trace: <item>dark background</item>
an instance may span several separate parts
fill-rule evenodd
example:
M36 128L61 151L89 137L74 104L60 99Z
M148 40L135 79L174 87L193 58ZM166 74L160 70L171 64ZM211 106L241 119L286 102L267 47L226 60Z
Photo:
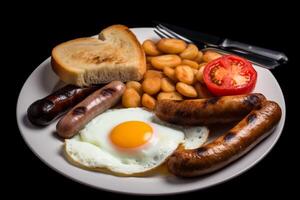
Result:
M210 197L241 198L240 194L255 198L259 195L282 194L289 196L295 194L297 177L299 173L296 166L298 161L296 139L297 132L293 131L293 125L296 121L292 114L296 109L295 89L299 85L296 72L298 67L295 47L299 40L294 23L296 17L292 11L285 5L272 6L252 5L246 3L241 8L227 7L220 5L192 5L188 8L182 6L174 7L169 5L163 6L153 6L148 2L144 2L145 7L129 9L116 2L115 5L94 5L90 3L84 3L78 4L76 9L51 2L38 8L36 6L18 5L20 9L4 18L7 29L3 32L13 37L12 42L7 49L13 66L8 66L14 75L14 89L9 90L15 98L14 105L15 107L18 95L26 79L38 65L50 56L51 49L56 45L64 41L80 37L89 36L99 33L102 28L114 24L122 24L132 27L145 27L152 25L151 20L159 20L201 31L229 38L251 44L285 52L290 60L288 64L272 71L279 83L285 96L287 111L287 117L285 127L281 137L277 144L265 158L250 170L232 180L210 188L186 194L179 194L171 197L177 199L184 199L195 196L201 198ZM14 131L9 133L13 136L14 147L9 147L9 173L13 174L13 178L9 178L6 183L7 191L14 190L9 195L18 195L20 191L25 197L39 197L37 193L49 197L64 197L92 195L100 197L140 198L135 196L120 195L93 189L70 180L57 173L45 165L31 152L22 139L16 125L14 125ZM15 120L15 115L12 111L12 120ZM52 5L46 11L47 5Z

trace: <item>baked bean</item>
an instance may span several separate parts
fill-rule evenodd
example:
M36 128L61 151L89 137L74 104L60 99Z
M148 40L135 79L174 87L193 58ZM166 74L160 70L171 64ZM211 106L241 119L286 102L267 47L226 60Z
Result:
M161 53L157 48L155 44L152 40L145 40L142 45L143 48L146 54L146 55L153 56L157 56L161 54Z
M197 81L196 74L197 76L198 70L192 68L194 75L194 80L193 84Z
M182 82L188 84L193 84L194 80L194 74L192 68L191 68L187 65L178 65L175 69L175 74L177 79Z
M174 100L181 100L183 99L181 95L179 93L175 92L160 92L157 97L157 100L167 99Z
M159 77L157 78L162 78L163 76L163 72L162 71L154 70L147 70L145 74L144 75L144 79L148 78Z
M151 110L153 110L155 106L156 102L156 100L152 97L149 95L145 93L144 93L142 97L142 105L147 108Z
M183 52L186 48L187 45L183 40L175 39L164 38L160 40L159 41L157 44L157 48L161 51L165 53L172 54L177 54Z
M193 86L187 84L182 82L178 82L176 85L176 90L182 95L188 97L197 97L197 92Z
M192 70L195 76L198 72L198 71L199 70L192 68Z
M126 87L127 89L132 88L137 91L140 95L143 93L141 83L140 83L136 81L129 81L126 83Z
M169 78L174 81L178 81L177 80L175 73L175 70L173 68L169 67L164 67L163 71L165 75Z
M205 66L202 66L198 71L196 75L196 78L199 82L204 83L203 78L203 73Z
M197 63L201 63L202 61L203 55L202 51L199 51L198 54L194 59Z
M151 60L151 64L152 64L154 68L162 70L165 67L174 67L180 64L181 62L181 58L179 56L175 55L160 55L162 56L157 56L152 58Z
M197 57L199 51L198 50L197 46L193 44L189 44L185 50L181 53L180 52L180 57L184 59L193 59Z
M206 98L213 97L213 96L209 91L205 85L199 82L196 82L194 86L197 92L198 96L198 98Z
M203 61L205 62L209 62L222 56L222 55L216 52L209 50L207 51L205 51L203 57Z
M168 78L162 78L161 81L161 90L164 92L171 92L175 91L175 86L173 82Z
M135 107L139 107L140 106L141 98L137 91L135 89L131 88L126 88L122 96L122 105L127 108Z
M142 88L144 92L150 95L153 95L160 91L161 85L161 79L157 77L151 77L153 78L148 78L144 79L144 80L142 84Z
M199 64L199 70L202 66L206 66L207 63L205 62L203 62Z
M181 63L183 65L187 65L191 67L191 68L198 69L199 68L199 64L195 61L186 59L183 59Z

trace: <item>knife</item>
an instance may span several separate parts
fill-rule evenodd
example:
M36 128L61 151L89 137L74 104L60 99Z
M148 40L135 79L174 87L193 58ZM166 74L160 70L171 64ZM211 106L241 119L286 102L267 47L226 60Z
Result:
M239 51L224 50L217 48L208 47L208 48L203 49L203 51L212 50L217 52L223 55L232 54L237 55L241 57L243 57L247 59L253 63L261 67L268 69L273 69L281 65L280 63L273 59L266 58L255 54L247 53Z
M287 63L288 59L286 55L282 52L280 52L268 49L247 44L228 39L229 38L224 38L187 29L173 25L165 23L157 22L153 22L156 24L160 24L172 31L186 38L199 45L203 48L214 48L223 50L232 53L246 57L250 57L256 60L259 64L259 61L266 62L270 63L273 68L281 64Z

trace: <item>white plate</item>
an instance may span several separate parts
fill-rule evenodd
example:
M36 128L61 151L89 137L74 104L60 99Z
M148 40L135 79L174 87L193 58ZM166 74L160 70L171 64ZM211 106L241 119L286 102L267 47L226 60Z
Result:
M32 151L45 163L58 172L76 181L96 188L118 192L136 194L148 194L148 195L177 193L195 190L211 186L228 180L244 172L248 169L253 166L267 154L276 143L282 131L284 124L286 112L284 98L280 86L269 70L255 66L258 73L258 78L257 85L254 92L259 92L264 94L268 99L276 101L282 109L282 117L278 126L272 135L263 141L245 156L221 170L209 175L191 179L182 179L171 176L163 176L159 175L151 177L119 177L81 169L70 164L62 155L62 148L63 142L55 136L55 123L43 128L38 128L31 125L28 121L26 115L27 109L31 103L51 93L59 84L59 79L51 69L50 62L50 57L37 67L26 81L20 93L17 105L17 120L20 131L25 141ZM141 42L148 38L158 39L151 28L133 28L132 30Z

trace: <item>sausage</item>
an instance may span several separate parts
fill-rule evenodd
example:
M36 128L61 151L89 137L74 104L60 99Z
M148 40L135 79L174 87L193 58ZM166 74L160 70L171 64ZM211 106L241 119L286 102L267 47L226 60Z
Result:
M30 105L27 111L27 115L30 122L35 125L42 126L49 124L59 117L90 94L101 87L101 85L95 85L93 86L80 88L80 87L73 85L67 85L62 88L51 94L42 99L36 101Z
M269 135L271 134L281 117L281 109L277 103L270 101L265 101L262 105L254 109L233 128L212 142L197 149L191 150L178 149L167 161L167 166L170 172L178 176L185 177L193 177L213 172L227 165L248 152L256 145Z
M253 109L261 105L266 99L262 94L254 93L252 94L231 96L215 97L207 99L187 100L161 100L157 102L155 109L155 113L157 117L164 121L176 124L185 125L203 125L220 124L238 121L249 113Z
M122 95L125 89L125 85L119 81L113 81L102 88L97 90L85 99L70 110L58 123L56 127L57 132L60 137L65 138L71 138L80 130L91 120L96 116L100 114L113 106L118 102Z

